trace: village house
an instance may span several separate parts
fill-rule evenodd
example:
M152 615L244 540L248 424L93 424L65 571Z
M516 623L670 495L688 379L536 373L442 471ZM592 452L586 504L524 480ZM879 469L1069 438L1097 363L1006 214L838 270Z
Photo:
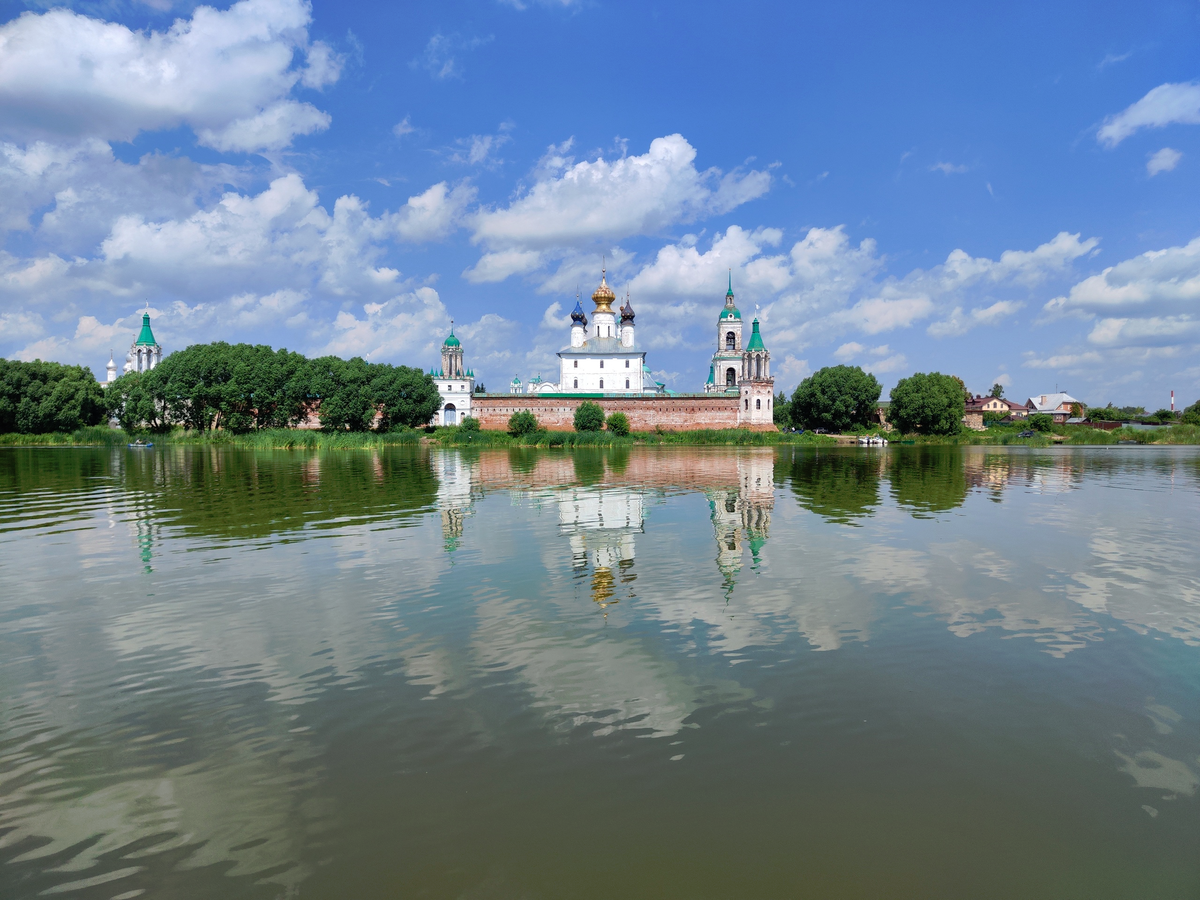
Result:
M1051 393L1029 398L1026 404L1029 408L1030 413L1040 413L1050 415L1056 424L1063 424L1073 417L1082 420L1086 413L1086 405L1064 392Z

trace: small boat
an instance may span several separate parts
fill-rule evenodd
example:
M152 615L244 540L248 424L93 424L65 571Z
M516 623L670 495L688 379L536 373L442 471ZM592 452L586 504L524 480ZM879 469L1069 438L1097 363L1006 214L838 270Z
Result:
M876 436L863 436L858 438L858 444L861 446L887 446L888 443L886 439Z
M140 449L151 448L154 446L153 442L148 442L140 439L127 445L131 449Z

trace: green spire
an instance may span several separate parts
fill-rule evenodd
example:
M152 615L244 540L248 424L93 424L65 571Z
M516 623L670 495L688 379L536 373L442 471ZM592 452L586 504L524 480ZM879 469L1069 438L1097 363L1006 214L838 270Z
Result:
M710 365L710 369L706 383L706 385L715 385L715 378L714 369L713 365Z
M157 343L152 332L150 322L150 315L146 311L143 315L141 330L135 343L135 346L155 346Z
M733 297L732 285L732 281L731 268L729 271L729 284L726 296L728 299Z
M749 351L758 350L765 350L765 346L762 339L759 328L759 321L757 317L753 320L752 327L752 334L746 349Z

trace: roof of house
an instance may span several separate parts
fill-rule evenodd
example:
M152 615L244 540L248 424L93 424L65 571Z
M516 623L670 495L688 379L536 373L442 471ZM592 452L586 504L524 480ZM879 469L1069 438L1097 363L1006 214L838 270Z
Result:
M1026 403L1028 407L1040 412L1046 412L1055 410L1064 405L1068 405L1081 402L1064 392L1058 392L1029 398Z

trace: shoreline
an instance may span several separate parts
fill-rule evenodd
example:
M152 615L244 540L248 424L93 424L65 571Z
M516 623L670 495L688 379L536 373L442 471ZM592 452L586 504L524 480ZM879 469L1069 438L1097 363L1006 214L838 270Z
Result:
M72 432L35 435L12 433L0 435L0 447L123 447L139 437L166 446L227 446L245 449L378 449L397 446L426 446L492 448L550 448L661 446L854 446L863 434L824 434L734 429L636 433L621 437L607 432L544 431L517 437L501 431L468 431L455 427L438 428L433 431L409 430L379 434L367 432L329 432L292 429L275 429L236 435L226 432L185 432L180 430L160 435L143 434L131 435L117 429L97 426ZM1181 424L1152 431L1120 429L1111 432L1071 425L1023 439L1011 428L1001 432L965 432L943 436L904 435L870 432L886 438L892 446L1107 446L1120 444L1155 445L1200 445L1200 426Z

